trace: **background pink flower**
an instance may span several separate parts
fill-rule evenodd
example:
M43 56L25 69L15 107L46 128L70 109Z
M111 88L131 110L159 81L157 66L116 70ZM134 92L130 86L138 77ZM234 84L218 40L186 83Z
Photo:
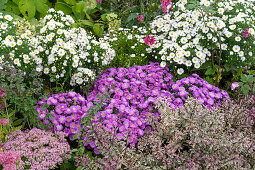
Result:
M231 90L233 90L237 87L239 87L239 86L238 82L233 82L231 85Z
M149 45L153 45L155 42L156 41L154 36L150 35L147 35L144 39L145 44Z
M249 29L247 27L243 32L243 35L246 39L249 35L249 32L248 34Z
M98 3L102 4L102 0L97 0Z
M139 21L142 22L143 22L144 18L143 19L144 15L139 15L138 18Z

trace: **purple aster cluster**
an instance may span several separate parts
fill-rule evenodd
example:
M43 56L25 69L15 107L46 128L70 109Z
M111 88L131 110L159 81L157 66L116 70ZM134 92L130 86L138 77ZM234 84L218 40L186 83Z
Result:
M73 136L78 133L80 128L81 128L81 124L80 123L82 118L87 115L87 111L89 107L90 107L92 103L87 103L87 102L84 97L79 94L72 91L68 92L69 93L54 94L50 96L46 99L41 99L37 104L36 108L39 114L39 119L43 121L45 125L49 124L50 125L53 132L58 131L63 131L68 135L71 140ZM50 115L52 115L51 117L50 119Z
M213 106L218 106L222 100L229 99L229 95L224 91L210 84L195 74L189 77L184 78L174 83L172 79L173 77L168 71L167 67L162 68L158 63L150 63L150 65L142 66L136 66L128 68L112 68L108 69L100 75L101 77L95 83L92 91L87 98L88 102L94 102L99 101L99 96L106 93L109 93L110 98L109 102L104 102L102 110L95 114L95 118L93 123L98 124L105 127L107 131L114 131L117 126L116 140L127 140L132 147L137 143L137 139L139 136L143 136L145 131L150 128L149 124L145 121L148 115L152 113L156 118L161 112L155 108L154 102L160 97L167 98L170 105L173 110L183 105L189 96L197 98L199 102L210 108ZM95 153L98 152L93 137L90 136L89 131L89 127L86 128L86 136L81 138L84 140L84 145L94 148Z
M188 97L194 97L201 103L210 108L214 106L218 106L222 100L230 99L228 93L212 85L195 74L189 77L184 78L175 82L173 81L173 77L169 72L169 67L162 67L157 63L150 63L149 65L141 66L136 66L128 68L109 68L99 75L99 77L91 87L92 91L88 94L87 99L72 91L68 93L54 94L47 99L43 99L38 102L37 109L39 113L39 119L43 120L45 124L54 124L51 127L53 131L64 131L72 141L74 134L80 133L79 129L83 128L81 137L77 137L82 140L83 144L89 148L93 149L95 153L99 153L95 141L95 137L93 133L93 127L103 128L107 131L112 133L117 140L127 140L131 147L136 145L139 136L143 136L144 133L151 130L150 124L146 120L148 116L152 114L156 119L159 115L161 111L155 108L155 103L158 98L167 98L170 108L174 110L179 107L183 106ZM90 125L80 123L82 118L88 116L90 108L96 106L97 104L106 93L109 97L101 103L99 111L93 112L93 119ZM53 115L51 119L48 115Z
M192 74L192 76L186 77L180 80L176 81L176 83L172 85L171 90L175 97L172 101L173 104L170 107L175 108L177 104L182 105L186 101L188 97L193 97L197 99L199 103L203 104L209 108L216 107L220 105L222 100L223 101L231 99L230 98L227 92L223 90L221 90L217 87L210 84L206 81L201 78L196 74Z
M109 102L104 102L101 111L94 115L95 118L93 123L97 123L103 126L105 126L107 131L113 131L117 126L116 140L127 140L131 146L136 145L138 136L143 136L145 131L149 129L148 124L145 120L148 114L152 113L156 118L160 113L154 108L155 104L154 103L159 96L173 97L168 88L174 83L172 80L173 76L169 72L167 67L163 68L157 63L151 63L150 65L142 66L136 66L128 68L110 68L100 74L100 78L95 82L93 90L87 97L88 102L98 102L100 94L109 93L110 97ZM84 145L96 149L95 143L88 133L89 129L86 129L86 137L81 137L84 141Z

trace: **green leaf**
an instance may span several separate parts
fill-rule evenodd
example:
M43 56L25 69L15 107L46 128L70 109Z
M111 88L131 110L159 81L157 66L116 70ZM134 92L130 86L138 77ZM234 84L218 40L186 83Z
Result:
M94 25L94 23L87 20L85 20L81 22L83 25L92 26Z
M101 19L104 21L108 21L106 17L108 13L104 13L106 14L101 15Z
M22 124L21 126L15 127L14 126L14 130L20 130L22 128Z
M6 11L16 14L16 15L20 15L20 13L21 13L17 4L11 1L8 1L6 5L5 11Z
M91 159L93 159L93 156L91 151L90 151L88 152L87 153L88 157Z
M253 83L255 81L255 77L254 79L253 75L248 75L242 74L241 77L241 81L244 82L249 83Z
M253 93L255 93L255 82L253 85Z
M77 149L72 149L71 152L77 152L79 150Z
M247 95L249 90L250 90L250 89L249 85L245 84L245 85L241 87L241 91L245 94L243 95Z
M76 140L80 135L80 133L78 133L73 136L73 140Z
M67 4L74 5L76 4L76 0L64 0Z
M247 70L248 73L252 75L255 74L255 70Z
M81 1L77 3L76 2L75 6L72 7L73 11L73 12L82 13L85 7L86 3L83 1Z
M97 24L94 24L93 29L96 35L100 37L101 37L102 33L103 35L104 29L104 25L99 23L95 23Z
M11 113L10 111L9 117L11 117L15 114L15 110L14 109Z
M19 120L15 120L13 123L13 126L17 126L21 124L23 121L23 119L17 119Z
M211 68L207 69L207 71L205 73L205 75L214 75L217 70L216 68Z
M128 17L126 21L127 22L128 22L138 17L137 13L131 13Z
M0 0L0 9L5 9L6 8L6 4L8 0Z
M36 12L37 11L42 14L46 13L49 7L48 6L46 3L47 3L47 0L20 0L18 5L21 13L22 13L24 17L25 17L29 20L33 18L35 16Z
M83 154L85 149L84 145L83 147L82 145L79 149L80 153Z
M72 12L72 8L69 7L69 6L62 3L58 3L58 1L55 5L55 7L54 7L56 11L63 11L66 15L70 15Z

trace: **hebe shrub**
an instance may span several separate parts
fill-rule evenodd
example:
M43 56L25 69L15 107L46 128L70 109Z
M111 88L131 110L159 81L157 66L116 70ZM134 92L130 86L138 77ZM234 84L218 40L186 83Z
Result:
M66 159L71 159L71 152L70 147L65 138L65 134L62 132L58 132L54 133L35 128L31 129L33 130L28 130L23 132L19 130L17 130L8 136L7 142L3 144L3 151L10 152L16 152L20 155L21 159L19 169L51 169L56 167L57 165L62 163Z
M77 160L79 166L88 167L92 167L121 169L125 168L138 169L254 169L254 161L255 149L253 143L255 136L252 132L252 121L251 117L247 117L247 113L242 105L235 104L234 102L224 102L220 107L209 109L193 98L188 98L184 106L174 110L171 109L169 104L166 99L160 98L157 103L157 107L162 111L157 121L152 114L145 120L149 121L154 130L139 138L135 148L129 148L124 141L113 140L109 134L102 128L96 128L97 134L96 143L98 147L103 154L103 158L94 158L91 162L88 155L84 155Z

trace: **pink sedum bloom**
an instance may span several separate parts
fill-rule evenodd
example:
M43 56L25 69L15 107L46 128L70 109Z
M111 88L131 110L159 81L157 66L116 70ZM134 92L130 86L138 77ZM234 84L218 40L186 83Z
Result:
M9 123L9 119L2 118L4 119L0 119L0 124L5 125Z
M149 45L150 46L154 44L156 40L155 40L154 36L150 35L147 35L144 39L145 44Z
M231 85L231 90L234 90L235 88L239 87L239 86L238 82L233 82Z
M138 18L139 21L142 22L144 21L144 17L143 19L144 15L139 15Z

